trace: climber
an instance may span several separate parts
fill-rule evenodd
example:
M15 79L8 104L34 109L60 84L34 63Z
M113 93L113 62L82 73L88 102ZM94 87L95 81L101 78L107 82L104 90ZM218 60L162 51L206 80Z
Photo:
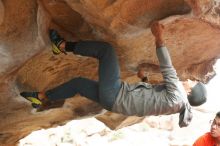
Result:
M59 86L44 92L23 92L19 94L29 100L35 108L40 109L48 101L52 101L60 99L64 99L72 97L78 93L85 97L101 104L104 108L113 112L120 113L127 115L145 116L154 115L165 115L179 113L179 126L182 127L187 126L190 122L192 118L191 106L197 106L203 104L206 100L206 90L203 83L199 82L193 87L188 96L186 91L180 81L173 66L167 49L164 44L163 35L164 26L156 21L151 24L151 31L155 38L156 52L159 62L162 75L165 83L157 85L153 85L145 82L140 82L133 84L129 84L121 80L120 75L120 69L114 48L107 42L90 41L68 42L61 38L57 31L53 30L49 30L49 36L53 46L53 53L58 54L65 52L72 52L78 55L93 57L97 58L99 61L99 81L96 81L81 77L77 77ZM138 74L143 81L147 80L146 76L141 73Z

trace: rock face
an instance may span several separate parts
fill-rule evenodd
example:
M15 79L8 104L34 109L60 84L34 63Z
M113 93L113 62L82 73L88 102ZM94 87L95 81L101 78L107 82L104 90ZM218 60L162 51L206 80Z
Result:
M202 81L206 83L214 76L213 66L220 53L220 20L220 5L219 0L156 0L152 1L148 0L89 0L85 1L71 0L61 0L57 1L53 0L0 0L0 106L0 144L14 144L20 139L32 131L43 128L54 126L68 120L100 112L102 108L96 104L82 97L76 97L66 100L62 108L53 109L38 113L32 110L30 104L25 101L19 96L19 92L26 90L31 90L40 91L52 88L76 76L83 76L97 80L98 63L95 59L78 56L71 54L54 56L51 52L51 48L48 36L48 28L53 28L59 31L66 40L72 41L93 39L109 42L115 47L121 66L121 75L123 79L129 82L134 82L138 80L135 74L139 65L145 65L150 75L148 75L150 82L161 82L161 76L158 70L158 64L155 51L154 39L149 28L149 23L153 20L159 20L165 27L165 36L166 44L169 49L174 65L181 80L189 79ZM111 113L109 115L97 118L102 120L113 129L118 127L127 117ZM138 118L132 118L126 125L139 121Z

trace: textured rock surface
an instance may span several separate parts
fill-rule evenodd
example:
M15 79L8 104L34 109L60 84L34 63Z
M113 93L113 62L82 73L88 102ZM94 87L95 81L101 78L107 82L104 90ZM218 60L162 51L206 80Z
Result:
M98 79L97 74L97 61L93 59L72 55L74 54L54 56L50 51L50 45L47 33L48 28L55 28L63 35L66 40L90 39L99 40L103 40L111 43L115 48L120 61L122 78L130 82L139 81L135 75L138 65L145 64L149 73L149 78L151 82L161 82L161 76L158 71L158 63L155 54L154 40L149 29L149 24L152 20L159 19L165 26L165 39L173 61L181 80L189 79L196 80L200 80L206 82L210 80L214 74L212 66L220 53L220 41L218 41L220 34L220 9L219 0L172 0L168 1L164 0L157 0L153 1L147 0L86 0L82 1L74 0L31 0L0 0L0 106L0 143L5 144L14 144L21 138L34 130L53 126L74 118L101 112L101 107L81 97L67 100L62 108L52 109L41 113L37 113L31 110L31 106L19 96L19 92L25 90L47 90L76 76L84 76L93 79ZM104 116L100 118L112 128L116 128L121 125L129 125L142 119L131 118L129 121L124 117L112 113L109 119Z

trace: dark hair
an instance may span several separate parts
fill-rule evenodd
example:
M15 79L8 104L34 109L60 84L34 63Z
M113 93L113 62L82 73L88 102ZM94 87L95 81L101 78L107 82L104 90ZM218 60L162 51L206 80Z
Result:
M220 111L216 113L216 115L219 119L220 118Z

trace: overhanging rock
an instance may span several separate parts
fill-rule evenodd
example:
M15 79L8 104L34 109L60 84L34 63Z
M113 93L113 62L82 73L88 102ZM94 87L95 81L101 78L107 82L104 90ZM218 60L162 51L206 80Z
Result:
M51 52L51 48L48 36L48 28L53 28L59 31L64 38L69 41L86 40L90 39L110 42L115 48L120 62L122 79L130 82L134 82L138 81L136 74L137 68L143 64L149 72L149 78L150 82L161 82L161 76L158 70L158 64L155 51L154 39L149 28L149 23L153 20L159 20L165 27L165 36L166 44L169 49L174 65L181 80L191 79L207 82L214 76L213 65L219 57L220 51L220 20L219 22L220 8L219 1L209 0L156 0L152 1L146 0L116 0L118 1L102 0L79 1L73 0L61 0L57 1L51 0L17 0L6 1L0 0L0 106L1 119L0 126L0 143L5 144L13 144L32 131L57 125L69 120L84 116L90 114L96 114L101 112L102 108L98 105L82 97L78 96L67 100L64 104L62 108L53 109L39 113L33 112L30 104L25 101L19 96L19 92L25 90L31 90L40 91L52 88L76 76L83 76L92 79L97 80L98 63L95 59L78 56L71 54L54 56ZM106 113L103 117L99 115L98 119L102 120L112 128L117 128L137 122L142 119L130 117L128 118L123 116Z

